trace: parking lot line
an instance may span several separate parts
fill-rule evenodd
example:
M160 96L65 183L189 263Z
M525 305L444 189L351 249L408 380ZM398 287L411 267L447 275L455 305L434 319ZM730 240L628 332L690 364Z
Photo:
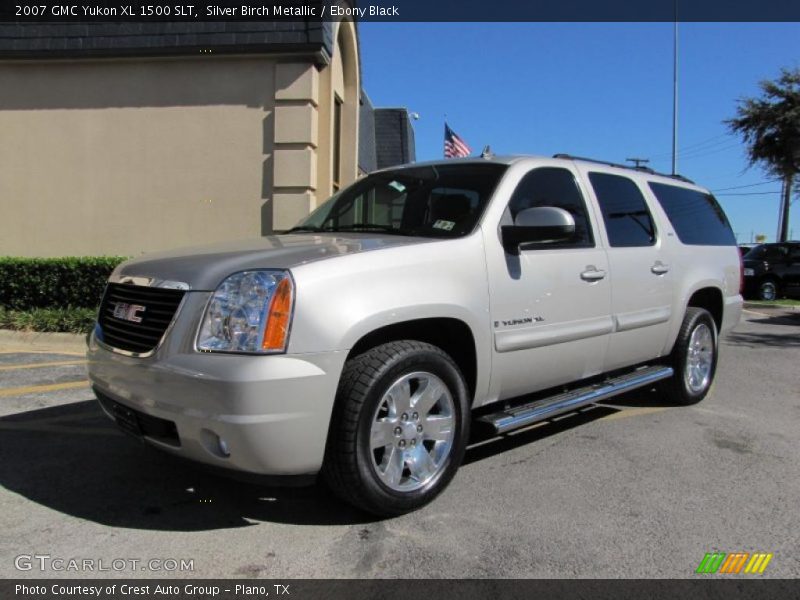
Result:
M743 313L748 313L764 317L768 317L773 316L769 314L748 309L743 309Z
M625 408L616 413L611 414L601 418L601 420L614 420L639 416L648 415L664 411L670 409L667 407L641 407L637 408Z
M12 388L0 389L0 397L4 397L47 392L84 387L90 385L88 380L76 381L52 384Z
M26 369L44 367L49 367L84 364L88 361L84 360L79 360L60 361L50 362L34 363L18 365L16 364L0 366L0 371L20 369Z

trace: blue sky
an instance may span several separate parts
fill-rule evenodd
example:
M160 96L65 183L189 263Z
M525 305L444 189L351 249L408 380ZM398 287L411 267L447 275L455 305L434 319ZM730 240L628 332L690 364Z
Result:
M673 27L671 23L364 23L360 25L363 83L375 106L402 106L421 115L415 124L417 160L441 158L444 114L452 128L478 153L488 143L497 154L516 153L548 155L563 152L621 162L632 156L650 158L652 168L669 172L671 165L672 121L672 53ZM715 191L741 242L749 242L752 234L765 233L771 242L776 234L780 182L735 189L722 189L762 183L769 179L758 166L748 169L741 139L728 134L721 121L735 115L737 98L759 94L758 81L777 77L781 67L800 67L800 23L683 23L679 25L679 139L678 172ZM800 201L794 201L790 226L794 239L800 238Z

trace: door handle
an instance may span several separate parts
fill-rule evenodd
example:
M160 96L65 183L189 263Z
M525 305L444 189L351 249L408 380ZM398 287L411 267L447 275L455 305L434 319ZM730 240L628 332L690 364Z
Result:
M651 267L651 271L653 274L660 275L666 274L669 270L669 265L664 264L658 261Z
M606 275L606 271L602 270L599 270L594 267L587 267L587 270L586 270L580 274L581 279L591 282L596 281L602 280Z

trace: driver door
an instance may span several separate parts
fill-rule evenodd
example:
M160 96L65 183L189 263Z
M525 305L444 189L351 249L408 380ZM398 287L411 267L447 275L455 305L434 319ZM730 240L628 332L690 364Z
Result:
M593 214L589 210L575 172L563 167L540 167L527 172L518 183L498 226L511 225L518 211L528 208L549 206L561 208L569 212L575 220L575 236L567 242L543 243L520 245L519 254L508 253L498 243L487 243L489 273L492 335L494 344L492 386L492 395L500 400L586 378L602 372L609 334L612 330L611 297L606 251L599 243Z

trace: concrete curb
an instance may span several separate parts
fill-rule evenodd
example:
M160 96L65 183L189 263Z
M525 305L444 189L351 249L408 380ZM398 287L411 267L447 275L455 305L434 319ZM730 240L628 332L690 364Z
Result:
M800 306L794 305L766 305L758 303L745 301L744 304L744 308L752 309L773 310L782 310L790 312L800 311Z
M0 351L71 353L83 355L86 351L85 336L80 334L64 333L50 333L6 330L0 329Z

